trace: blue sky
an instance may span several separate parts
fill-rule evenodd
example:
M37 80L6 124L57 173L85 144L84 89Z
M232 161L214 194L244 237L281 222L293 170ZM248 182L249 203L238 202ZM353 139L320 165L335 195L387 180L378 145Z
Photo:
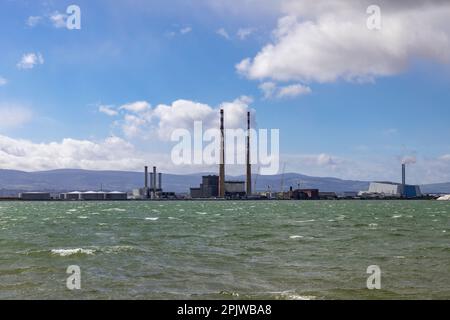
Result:
M319 9L311 2L299 6L291 1L249 1L242 5L228 1L75 1L16 1L0 0L0 111L4 116L0 123L0 167L11 169L37 170L70 167L139 170L144 163L152 162L171 172L186 170L170 166L166 158L173 144L156 135L128 134L125 127L138 124L129 122L121 106L140 101L148 102L149 112L161 105L171 106L178 100L205 104L215 111L223 102L233 102L245 95L253 100L244 107L255 109L258 128L280 128L282 162L286 162L286 170L312 175L371 180L398 180L402 158L411 159L410 182L421 183L450 181L450 108L449 28L440 23L438 12L449 13L449 5L431 1L425 7L409 8L381 6L386 22L373 41L367 39L365 7L338 7L335 1L317 1L327 3ZM69 30L60 24L66 9L72 3L81 8L81 30ZM361 20L361 35L350 36L339 29L349 21L357 26ZM140 129L148 133L161 125L162 118L153 115ZM404 9L413 18L416 14L422 19L419 26L404 25ZM20 67L20 62L27 53L36 55L31 67ZM106 106L118 114L112 116L100 112L100 106ZM389 31L392 20L406 30ZM261 90L263 84L271 84L275 89L271 92ZM250 58L248 66L241 68L236 66L246 58ZM171 125L181 118L172 111ZM334 29L327 34L326 22ZM206 168L190 168L196 172ZM325 18L334 17L331 23ZM294 91L282 91L289 87Z

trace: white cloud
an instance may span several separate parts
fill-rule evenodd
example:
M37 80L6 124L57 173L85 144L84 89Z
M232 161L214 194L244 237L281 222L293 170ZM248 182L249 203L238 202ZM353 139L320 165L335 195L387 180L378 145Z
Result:
M132 112L138 113L150 110L151 107L149 103L145 101L138 101L136 102L135 102L127 104L121 106L120 109Z
M10 137L0 135L0 167L4 168L24 170L43 170L63 168L71 168L92 169L99 170L103 169L116 170L133 170L142 166L144 162L142 157L129 142L117 137L111 137L99 142L94 142L86 140L64 139L60 142L40 143L35 143L27 140L10 138Z
M221 36L225 38L226 39L230 39L230 37L228 33L224 28L221 28L217 30L216 33Z
M265 99L276 98L291 98L303 95L309 94L313 91L309 87L301 84L294 84L280 87L279 88L275 82L269 82L265 82L259 85L259 88L263 93Z
M3 86L7 84L8 83L7 79L1 76L0 77L0 86Z
M0 131L20 127L29 122L32 118L32 112L28 109L20 106L12 105L0 105Z
M28 18L26 22L27 26L32 27L34 27L42 21L42 17L40 16L32 16L28 17Z
M187 27L180 29L180 33L184 35L185 34L192 32L192 28L190 27Z
M153 108L145 101L140 101L126 104L118 108L122 111L122 119L116 123L128 138L154 139L156 138L162 141L169 141L173 131L177 129L183 129L192 130L194 126L194 121L201 121L204 130L211 128L217 128L219 121L219 109L223 108L225 112L225 126L228 128L245 128L246 122L246 112L250 110L250 105L253 101L250 97L242 96L231 102L224 102L215 108L203 103L182 99L174 101L171 105L161 104ZM255 122L255 112L252 112L253 120Z
M321 166L334 165L337 163L334 161L332 156L328 154L321 154L317 156L317 164Z
M99 108L99 112L103 113L109 116L114 116L118 115L118 111L114 109L114 107L113 106L105 105L100 105Z
M259 89L263 92L264 98L267 99L272 98L274 94L277 89L277 87L276 83L272 82L265 82L259 85Z
M367 15L366 10L371 1L330 1L320 0L311 2L301 1L283 1L284 17L279 19L278 25L273 34L274 40L262 48L254 58L246 58L236 65L237 71L250 79L270 79L278 81L324 82L333 82L340 79L351 81L372 81L378 77L395 75L405 70L413 59L420 58L446 63L450 62L450 26L447 21L450 14L450 3L442 1L414 3L409 6L384 2L382 6L382 30L369 30L366 25Z
M286 97L296 97L296 96L309 94L311 93L311 89L307 86L306 86L299 84L292 84L294 85L290 85L283 87L281 87L277 95L277 96L281 98Z
M150 132L151 131L147 130L146 126L149 122L142 116L136 115L126 114L123 120L122 129L125 135L126 136L130 138L138 137L145 138Z
M254 28L241 28L237 31L237 35L239 39L244 40L256 31L255 30Z
M66 14L60 13L57 11L56 11L52 14L51 14L49 18L55 28L65 28L67 24L67 22L66 22L68 17Z
M20 69L30 69L34 68L34 66L41 64L45 63L44 62L43 56L39 53L27 53L22 56L22 57L17 66Z
M439 159L445 161L449 161L450 163L450 154L446 154L444 155L439 158Z

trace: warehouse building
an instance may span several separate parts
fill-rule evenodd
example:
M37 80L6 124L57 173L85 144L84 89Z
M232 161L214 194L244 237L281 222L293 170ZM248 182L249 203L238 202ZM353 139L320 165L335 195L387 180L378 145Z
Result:
M219 176L215 175L202 176L202 182L199 187L194 188L190 188L190 194L191 198L195 199L204 198L219 198ZM246 185L244 181L225 181L224 186L224 192L225 198L230 198L234 199L238 198L242 198L246 196Z
M292 190L292 187L291 189L288 193L287 197L288 199L297 200L318 200L319 198L319 190L317 189L298 189ZM286 199L286 192L283 198Z
M127 193L115 191L111 192L105 192L101 191L99 192L93 191L83 192L75 191L73 192L64 193L60 194L60 199L69 201L71 200L76 201L80 200L85 201L120 201L127 200Z
M25 192L19 194L19 199L29 201L42 201L51 200L51 196L50 193L46 192Z
M231 199L237 199L244 198L246 195L246 183L243 181L225 181L225 197Z
M408 185L400 183L386 182L371 182L369 188L368 192L360 192L359 195L363 197L372 197L376 196L386 198L406 198L408 199L413 198L417 198L422 196L422 194L419 186L413 185Z

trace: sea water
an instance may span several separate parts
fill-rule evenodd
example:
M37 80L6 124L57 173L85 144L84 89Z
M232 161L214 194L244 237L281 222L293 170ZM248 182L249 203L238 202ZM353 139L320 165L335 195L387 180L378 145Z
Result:
M450 203L433 201L196 201L176 202L0 202L0 299L450 299ZM367 267L377 264L381 271L381 290L367 290ZM80 266L81 290L69 290L66 285L67 268L72 265Z

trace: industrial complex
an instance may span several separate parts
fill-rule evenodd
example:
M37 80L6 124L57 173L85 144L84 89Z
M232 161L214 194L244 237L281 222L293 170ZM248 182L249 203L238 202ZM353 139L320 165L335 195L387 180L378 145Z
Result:
M402 164L402 183L386 182L371 182L368 191L362 191L358 193L358 196L364 198L378 198L411 199L423 197L419 186L415 185L406 185L406 164Z
M225 145L224 122L224 110L220 109L220 134L221 138L220 143L220 153L219 176L214 175L204 176L203 175L202 182L198 188L190 188L190 197L193 199L210 198L241 199L252 196L251 179L250 145L250 130L251 126L250 119L250 112L247 112L246 162L246 182L242 181L225 181Z
M163 174L154 166L152 172L148 171L148 166L144 166L144 187L134 189L130 192L110 191L74 191L62 193L55 196L48 192L26 192L20 193L17 199L31 201L61 200L66 201L113 201L136 200L217 199L247 199L312 200L355 199L417 199L423 197L419 186L406 184L406 164L402 164L402 183L388 182L371 182L367 190L358 192L350 191L339 195L334 192L322 192L318 189L296 188L290 187L286 193L283 189L283 179L280 192L272 192L269 185L267 191L258 193L252 190L252 171L250 159L250 130L251 126L250 119L250 112L247 113L246 158L246 181L225 180L225 145L224 122L224 110L220 109L220 153L219 174L203 176L200 185L196 187L191 187L188 195L178 195L173 192L163 191Z

